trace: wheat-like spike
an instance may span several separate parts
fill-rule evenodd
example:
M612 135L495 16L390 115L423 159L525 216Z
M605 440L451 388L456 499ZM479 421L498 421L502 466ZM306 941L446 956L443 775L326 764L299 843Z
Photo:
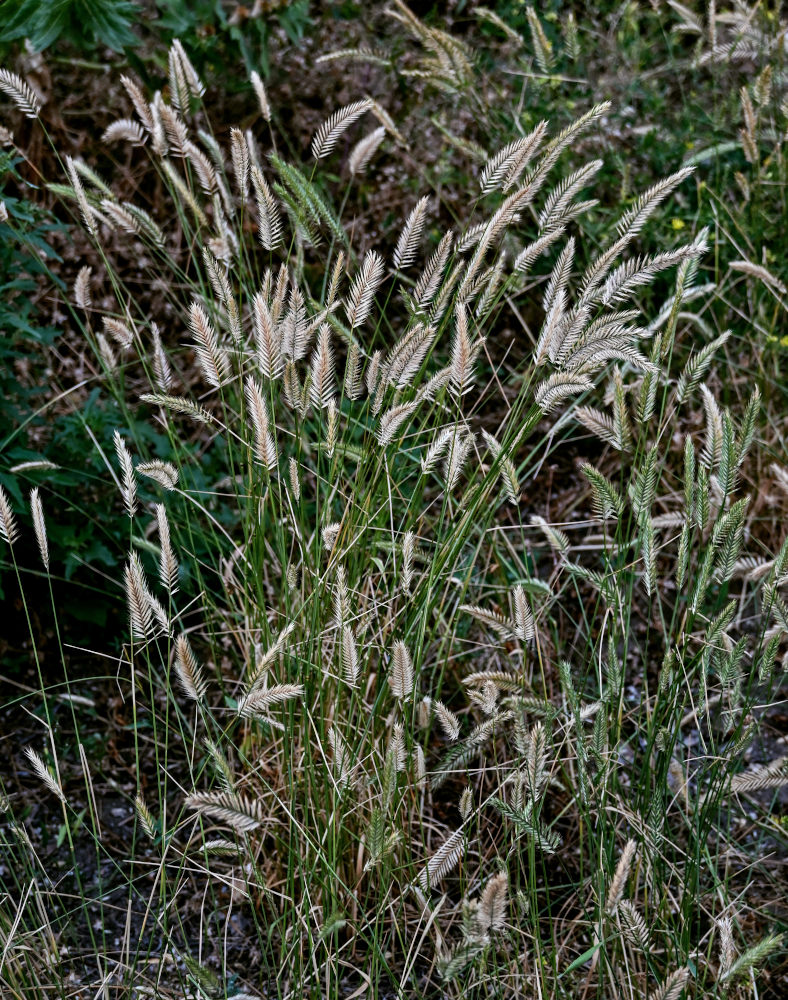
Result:
M412 694L414 683L414 670L411 656L403 641L396 641L393 647L388 676L389 686L394 697L400 699L408 698Z
M413 567L415 548L415 535L412 531L408 531L403 535L402 542L402 584L404 592L409 595L411 592L413 580Z
M390 351L385 367L387 381L398 388L405 388L411 385L421 367L435 340L436 332L434 327L418 323L401 338Z
M788 294L788 290L782 281L764 267L745 260L739 260L729 263L730 269L748 274L758 279L775 291L782 295Z
M146 476L152 479L169 491L176 489L178 482L179 474L177 469L172 463L159 460L152 460L152 461L138 464L135 469L136 473Z
M275 325L264 293L259 292L254 295L253 303L254 333L257 352L257 360L260 372L265 378L274 379L281 377L283 367L283 363L280 351L280 344L278 332Z
M538 515L531 515L531 523L539 527L552 548L557 552L562 555L568 554L570 547L569 537L563 532L547 523L544 518Z
M733 933L733 922L730 916L723 916L717 922L717 927L719 934L719 956L720 974L721 978L725 978L729 973L735 961L736 955Z
M617 225L617 229L620 237L625 237L630 240L639 234L646 222L664 199L670 195L675 188L694 172L694 166L688 166L661 180L637 198L633 204L621 217Z
M114 371L117 367L118 361L112 346L103 333L97 333L96 338L101 358L109 371Z
M650 258L632 258L624 262L611 273L602 287L598 295L599 300L603 306L609 306L622 301L635 289L651 282L657 274L684 261L696 258L703 255L707 248L705 240L696 240L695 242L676 249L657 254Z
M119 431L115 430L113 436L115 451L122 470L123 480L122 494L127 513L132 518L137 511L137 497L136 482L132 458L124 440Z
M475 441L474 435L470 433L466 435L455 434L452 438L444 462L444 474L447 492L451 492L456 486L461 476L464 467Z
M445 266L453 245L454 235L449 231L444 234L434 252L430 257L416 284L413 295L413 300L419 310L426 309L432 301L439 287Z
M726 982L744 976L764 959L770 953L783 944L784 938L783 934L777 934L766 937L740 955L727 972L721 979Z
M353 340L350 344L348 348L343 386L344 393L347 398L352 400L360 397L362 393L362 356L360 347L357 341Z
M706 425L704 446L700 455L700 461L709 471L713 471L718 465L721 459L723 438L723 417L719 406L713 394L704 383L700 387L703 400L703 406L705 415Z
M648 995L648 1000L678 1000L689 978L690 972L689 968L683 967L670 974L663 984L662 984Z
M49 571L49 554L48 541L45 521L43 507L40 497L38 487L34 487L30 493L30 501L33 524L39 550L41 558L45 568Z
M355 176L364 172L386 135L386 127L381 125L358 141L353 148L348 160L348 168L351 175Z
M203 815L207 815L219 822L230 826L238 832L247 833L257 828L263 820L261 803L236 793L224 791L218 792L193 793L187 797L185 804L187 808L192 809Z
M403 423L414 411L416 407L416 403L412 402L393 407L384 413L381 418L378 429L377 436L379 444L384 447L388 446L392 441Z
M780 758L764 765L758 765L750 770L738 774L733 777L731 783L731 790L735 792L751 791L763 788L771 788L780 787L788 783L788 758Z
M281 324L280 347L281 353L286 357L296 361L300 360L307 354L310 338L309 325L307 321L305 304L303 295L298 287L291 287L288 300L289 304L288 311ZM274 308L272 304L272 318L274 314Z
M128 76L122 75L120 80L130 99L138 116L144 127L150 133L154 132L155 124L150 112L148 104L141 89L137 83Z
M426 195L420 199L408 217L399 238L393 257L394 267L398 270L406 270L415 260L418 245L423 231L427 208L429 204L429 199Z
M39 754L31 747L25 747L25 753L36 775L57 798L65 805L66 799L59 781L59 777L54 773L47 766Z
M110 335L123 350L128 350L133 346L134 338L134 332L124 321L111 317L104 316L102 320L104 331Z
M255 444L255 457L269 471L275 470L278 465L278 459L276 446L271 428L271 423L265 398L261 387L252 376L247 376L245 383L245 396L254 432Z
M479 928L484 932L499 932L505 929L508 910L508 877L505 872L501 872L489 880L479 899L479 905L476 913L476 917Z
M512 504L518 505L520 497L520 486L516 469L511 460L507 457L502 455L502 446L493 435L482 428L482 435L493 456L500 464L500 474L503 481L503 487L507 498Z
M333 458L336 446L338 434L338 409L336 399L332 397L329 401L326 410L326 428L324 446L325 453L329 459Z
M487 160L480 175L480 186L483 194L487 194L500 187L505 192L515 185L530 160L536 152L544 137L547 127L547 122L542 120L529 135L513 141L504 147Z
M91 307L90 283L92 274L92 268L85 264L79 271L74 283L73 289L74 301L77 307L85 311L89 310Z
M618 905L618 912L624 932L632 944L644 954L648 953L650 945L650 933L645 920L630 900L621 900Z
M563 234L566 227L562 225L541 236L518 254L514 261L513 267L515 271L523 273L527 272L537 259L553 245Z
M450 742L454 742L459 738L460 730L460 722L456 715L450 710L440 701L432 701L432 707L440 725L446 737Z
M258 212L258 234L262 247L270 252L274 250L282 244L283 236L282 220L279 205L266 180L259 168L255 164L251 168L251 176L255 194Z
M622 897L624 890L637 850L637 842L631 838L626 844L623 850L607 893L605 908L608 913L614 913Z
M339 786L345 786L350 782L355 764L354 763L352 754L341 734L335 725L328 731L328 740L331 751L333 772Z
M463 303L458 303L455 312L455 333L452 344L450 370L450 383L459 397L468 391L472 386L474 362L483 342L479 337L474 345L471 341L468 329L468 320L467 311Z
M528 603L524 589L520 583L512 589L512 602L514 613L515 634L522 641L529 641L535 637L535 624L532 612Z
M178 590L177 584L179 568L171 543L169 525L165 506L161 504L156 504L156 514L160 546L159 576L161 582L170 595Z
M313 354L311 365L311 374L310 397L313 405L318 409L326 409L333 400L336 389L335 382L334 355L331 343L330 327L326 322L320 326L316 348Z
M536 723L526 735L525 739L523 772L532 801L537 801L547 778L547 764L548 758L547 735L544 724L540 721Z
M186 139L183 143L183 156L187 159L194 170L201 188L204 193L209 196L215 195L217 191L221 191L223 195L225 186L209 157L191 140ZM225 205L230 201L229 197L225 197ZM216 216L220 216L222 212L218 212Z
M593 388L593 383L587 376L570 372L556 372L546 380L538 385L534 395L536 403L544 414L548 413L564 400Z
M208 384L216 388L221 388L230 378L230 363L226 353L220 345L216 332L207 315L203 309L197 302L193 302L189 313L190 328L195 341L195 349L197 360L203 376Z
M102 135L102 141L106 143L111 143L119 141L124 141L128 142L133 146L142 147L147 141L147 134L141 125L133 120L126 118L122 118L112 123L107 127Z
M346 106L333 113L319 128L312 141L311 152L315 159L319 159L328 155L335 147L344 132L370 108L370 100L362 99Z
M189 399L160 393L147 393L140 396L141 401L190 416L205 424L213 422L213 416L203 407Z
M476 605L464 604L459 606L458 610L469 614L483 624L491 628L504 639L513 639L516 635L516 626L501 614Z
M267 712L271 707L296 698L301 698L304 692L303 684L282 683L266 688L252 690L242 698L238 705L238 714L245 717L252 717L256 716L267 717Z
M405 743L404 730L400 723L395 723L392 728L386 755L389 760L393 761L395 771L398 773L406 770L407 758Z
M25 116L32 119L37 118L40 112L40 102L29 84L21 77L4 69L0 69L0 92L4 93Z
M176 157L183 159L187 158L190 140L188 129L174 108L164 103L157 104L157 109L169 147L169 152Z
M333 599L334 621L337 629L342 629L350 620L352 615L352 611L345 567L342 563L338 563L336 570L335 581L333 592Z
M234 174L242 203L246 201L249 181L250 160L248 147L243 133L237 128L231 128L231 151Z
M152 603L152 596L149 591L138 555L132 552L124 570L124 577L132 637L147 639L152 631L154 610Z
M444 878L458 863L463 854L464 846L464 840L462 831L458 830L453 832L431 857L419 876L419 884L424 892L428 891Z
M350 687L355 687L357 683L359 671L359 659L353 630L348 626L342 627L341 650L341 662L344 679Z
M298 504L301 494L300 479L298 465L296 459L291 457L289 461L289 476L291 492L293 497L293 501Z
M179 39L173 39L171 51L175 53L179 66L180 72L183 76L189 96L200 99L205 94L205 88L198 75L193 65L189 59Z
M151 840L155 840L157 835L157 829L155 820L141 792L138 792L135 798L135 811L141 827L146 836Z
M66 170L86 229L91 236L96 237L97 233L94 214L93 210L87 198L76 167L75 162L70 156L66 156L65 159Z
M207 682L202 669L196 658L186 635L181 633L176 639L175 650L175 667L179 682L185 694L196 702L201 703L204 699L207 688Z
M370 312L376 291L385 276L385 265L382 257L374 251L369 251L364 258L361 269L352 284L347 298L345 307L350 329L354 329L363 324Z
M270 123L272 117L270 104L265 87L261 78L257 71L252 71L250 78L251 83L258 101L258 105L262 116L266 123Z
M289 637L295 628L296 622L291 622L280 631L273 642L264 653L260 653L256 657L254 666L246 680L246 689L249 694L258 687L264 678L266 670L279 655L286 646Z

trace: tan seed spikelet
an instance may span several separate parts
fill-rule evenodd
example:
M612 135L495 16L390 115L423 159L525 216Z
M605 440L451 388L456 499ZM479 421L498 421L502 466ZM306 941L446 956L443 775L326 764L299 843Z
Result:
M422 473L426 475L434 469L444 452L450 441L454 439L461 429L461 425L455 424L445 428L438 433L421 460L421 465Z
M140 396L141 401L190 416L199 421L207 424L213 421L211 414L203 407L189 399L160 393L145 393Z
M661 986L649 993L648 1000L678 1000L689 978L690 972L689 968L683 967L670 974Z
M538 386L535 392L535 401L545 415L566 399L593 388L593 383L589 377L570 372L556 372Z
M508 911L508 877L505 872L501 872L489 880L479 899L479 905L476 916L481 930L499 932L504 930Z
M178 482L178 469L171 463L159 460L153 460L146 463L141 463L136 466L135 472L152 479L164 488L170 491L174 490L177 486Z
M407 761L404 734L403 728L401 724L395 723L392 728L387 754L391 756L395 763L395 768L397 772L401 772L405 770Z
M355 687L357 683L359 671L359 659L354 635L352 629L348 626L344 626L342 630L341 651L341 660L344 679L350 687Z
M462 791L458 804L458 810L463 821L467 821L473 812L474 802L474 794L472 786L468 785Z
M264 249L272 251L281 245L283 236L281 212L277 201L260 169L256 165L251 167L251 176L255 193L258 215L258 236Z
M267 123L271 123L271 109L267 94L262 79L256 71L251 71L250 80L256 96L262 117Z
M351 330L363 324L369 314L373 304L375 292L385 276L385 265L382 257L374 251L368 251L363 260L361 269L351 286L345 306L348 319Z
M392 408L382 415L380 421L377 435L379 444L384 447L391 443L401 426L405 421L414 411L416 407L416 403L407 403Z
M253 298L254 329L257 352L257 361L261 373L265 378L272 379L280 377L283 368L283 364L280 352L279 337L270 310L263 293L259 292Z
M444 474L447 492L451 492L456 486L459 480L471 449L474 443L473 433L462 436L456 433L452 438L446 456L444 464Z
M311 365L311 374L310 397L313 405L318 409L325 409L333 401L335 390L334 365L334 355L331 343L330 328L326 322L320 326L316 348L313 354Z
M472 344L468 329L468 318L466 309L463 304L458 304L455 313L455 333L452 345L450 371L450 384L457 394L461 396L471 388L473 376L473 365L482 344L481 338L477 339L476 343Z
M729 264L730 269L748 274L758 279L768 286L782 295L788 294L788 290L783 282L764 267L745 260L737 260Z
M177 60L179 71L185 82L186 89L189 95L196 98L201 98L205 92L205 88L187 55L180 40L176 38L172 43L171 52Z
M124 577L132 638L147 639L152 632L153 624L153 611L151 595L146 583L143 570L138 557L136 553L132 552L124 570Z
M33 460L16 464L10 467L8 471L12 473L17 473L33 471L48 471L62 468L58 464L45 459Z
M46 786L62 803L66 804L66 799L59 781L55 774L48 768L38 753L30 747L25 748L26 755L36 775Z
M341 108L333 114L320 126L313 139L311 149L313 156L317 159L327 156L334 148L344 132L370 108L370 102L367 98Z
M361 396L362 392L361 350L355 339L350 345L348 349L344 382L344 393L347 398L352 399L357 399Z
M255 445L255 456L260 463L270 471L276 470L278 463L278 458L266 401L261 387L252 376L247 376L245 383L245 396L254 431Z
M438 884L458 863L463 854L464 844L462 832L458 830L452 833L429 860L419 876L419 885L424 892Z
M289 460L289 475L291 491L294 501L296 504L300 501L301 491L299 469L296 459L291 457Z
M249 153L245 138L240 129L231 128L231 150L233 166L236 182L242 202L246 201L249 181Z
M203 702L207 688L207 682L202 669L196 658L186 635L182 633L176 638L175 653L175 667L179 682L186 696L199 703Z
M759 765L748 771L741 772L733 777L731 783L731 790L735 792L753 791L764 788L776 788L788 784L788 758L783 757L764 765Z
M515 634L521 641L528 641L534 638L535 632L535 625L532 613L522 585L517 584L512 591L512 600L514 612Z
M377 150L380 146L386 134L385 126L380 126L356 143L348 159L348 165L349 171L352 176L363 173Z
M220 388L229 380L230 372L230 363L225 351L220 347L217 335L205 312L197 302L193 302L189 313L190 328L195 341L195 351L198 364L207 383L215 388Z
M733 935L733 922L730 916L720 917L717 923L719 934L719 952L720 978L723 979L728 975L736 959L736 953Z
M169 525L165 506L161 504L156 504L156 514L160 548L159 574L161 582L170 595L178 590L177 582L178 578L178 563L173 551L171 544Z
M101 358L109 371L114 371L117 367L118 361L112 346L106 337L101 333L97 333L96 338Z
M123 475L122 495L128 516L133 517L137 509L137 497L136 482L132 458L123 438L118 430L115 430L113 436L115 450Z
M193 169L202 190L207 196L212 196L224 186L211 161L201 149L191 140L185 140L183 147L183 154Z
M413 693L414 679L414 672L412 658L403 641L396 641L393 647L388 676L389 687L394 697L400 699L408 698Z
M102 135L102 141L108 144L119 141L125 141L136 147L141 147L147 142L147 135L143 128L139 123L127 118L123 118L114 122L107 127Z
M365 373L365 382L367 391L370 396L374 395L377 387L380 374L382 358L382 352L378 350L373 353L367 366Z
M411 592L413 580L413 566L415 550L415 534L411 531L406 531L403 537L402 544L402 584L404 592L409 595Z
M328 551L333 550L342 527L341 522L331 522L322 529L322 536L324 548Z
M520 486L515 466L508 457L504 456L500 458L500 471L504 492L509 502L515 505L519 504L520 496ZM494 458L498 460L502 452L501 445L493 435L482 429L482 435Z
M623 931L630 942L644 954L648 953L650 945L650 936L648 927L643 917L638 911L632 902L628 900L621 900L618 905L618 912Z
M626 844L623 850L610 885L606 899L605 908L608 913L614 913L622 897L637 850L637 843L631 838Z
M133 346L134 338L134 334L131 328L123 321L110 317L103 317L102 321L105 332L109 334L123 350L128 350Z
M32 518L36 537L41 558L44 565L47 570L49 569L49 553L46 527L42 503L40 499L38 487L34 487L30 493L30 501Z
M152 840L156 840L156 826L154 818L141 793L137 793L135 800L135 810L140 826L147 837Z
M86 264L79 271L73 287L74 300L77 307L85 311L89 310L91 306L90 283L92 272L92 268Z
M335 725L328 731L328 739L332 757L332 766L335 778L340 786L346 786L350 781L354 764L352 755L345 741Z
M420 744L415 743L413 748L414 760L414 779L416 788L420 790L426 789L428 783L425 754L423 749Z
M123 74L120 78L122 84L131 100L137 114L143 125L150 134L154 131L154 121L151 115L148 104L141 89L137 83Z
M456 715L452 712L440 701L432 701L432 707L445 736L451 743L458 739L460 731L460 724Z
M4 93L25 116L32 119L37 118L40 112L40 102L30 85L21 77L4 69L0 69L0 92Z
M195 810L201 814L207 815L219 822L230 826L237 831L243 833L249 832L259 826L263 819L261 804L245 796L229 792L192 793L187 798L185 804L187 808Z
M272 707L293 699L302 697L304 690L303 685L285 683L274 685L268 688L254 690L248 693L238 704L238 714L245 717L261 716L266 718L268 710Z
M429 199L426 195L420 199L409 215L404 226L395 249L393 259L394 267L399 270L406 270L415 260L418 245L422 235Z
M336 569L336 573L333 594L334 623L339 630L350 621L352 613L350 601L350 597L347 585L346 571L344 565L340 563Z
M66 170L78 204L86 230L90 235L95 237L97 233L93 211L89 203L77 171L74 160L69 156L65 157Z
M0 484L0 535L9 545L13 545L18 536L18 528L8 496L4 488Z
M165 132L166 138L170 146L169 153L180 158L186 158L188 154L189 137L188 128L173 108L163 102L157 104L156 108Z

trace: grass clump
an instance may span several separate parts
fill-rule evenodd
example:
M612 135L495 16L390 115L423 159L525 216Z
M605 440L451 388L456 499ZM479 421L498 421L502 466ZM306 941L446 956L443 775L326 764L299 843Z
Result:
M742 841L737 819L752 808L751 793L785 782L782 762L742 772L742 759L785 667L787 541L768 551L744 486L757 444L761 400L756 386L738 411L719 402L712 377L725 336L699 344L691 315L708 232L659 250L658 210L693 178L688 166L655 183L606 223L599 244L587 246L581 225L602 163L564 170L566 155L603 124L609 106L596 103L561 130L544 125L485 153L467 224L433 233L434 194L418 192L393 248L357 246L328 170L340 156L352 161L351 186L371 148L397 132L376 102L361 97L330 116L300 159L277 153L266 99L249 131L212 132L200 79L182 46L172 51L170 98L124 81L134 116L110 133L133 143L139 167L169 193L165 217L120 197L88 167L66 157L57 190L89 236L110 308L92 306L92 276L78 272L74 308L121 420L104 460L129 526L124 572L114 584L128 616L111 652L128 737L115 762L89 760L81 735L86 724L63 647L65 719L44 676L23 700L38 705L42 737L27 755L27 783L49 793L42 814L69 866L58 884L27 833L24 794L6 782L8 874L4 980L14 995L43 996L53 976L63 997L75 983L141 996L651 996L739 996L783 947L779 928L766 915L755 930L740 917L749 886L729 864L738 851L756 873L767 846L766 818ZM118 238L144 251L171 307L170 329L145 313L112 258ZM425 29L399 4L395 11L421 38L445 87L460 86L473 67L449 35ZM542 479L568 446L578 449L571 507L558 516ZM29 499L44 578L53 573L46 533L59 514L42 485ZM11 564L22 533L20 508L0 492L0 525ZM113 782L124 829L110 834L93 786ZM547 72L551 47L532 11L527 20ZM515 360L501 349L501 327L517 323ZM7 94L26 94L24 81L8 78Z

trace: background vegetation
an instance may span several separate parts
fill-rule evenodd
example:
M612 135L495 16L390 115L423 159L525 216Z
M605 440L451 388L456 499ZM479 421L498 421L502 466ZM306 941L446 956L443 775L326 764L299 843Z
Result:
M0 11L3 115L0 156L0 584L3 606L0 982L9 996L309 997L396 996L782 997L785 993L786 601L788 466L785 453L787 32L778 4L360 4L7 0Z

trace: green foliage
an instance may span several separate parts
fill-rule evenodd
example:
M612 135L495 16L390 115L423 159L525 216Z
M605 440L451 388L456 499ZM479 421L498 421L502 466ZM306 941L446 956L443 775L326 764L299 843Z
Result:
M88 52L102 45L117 52L140 43L132 28L141 14L141 6L130 0L5 0L2 11L2 26L0 30L0 44L28 39L35 51L43 51L57 42L67 41L75 45L79 50Z

